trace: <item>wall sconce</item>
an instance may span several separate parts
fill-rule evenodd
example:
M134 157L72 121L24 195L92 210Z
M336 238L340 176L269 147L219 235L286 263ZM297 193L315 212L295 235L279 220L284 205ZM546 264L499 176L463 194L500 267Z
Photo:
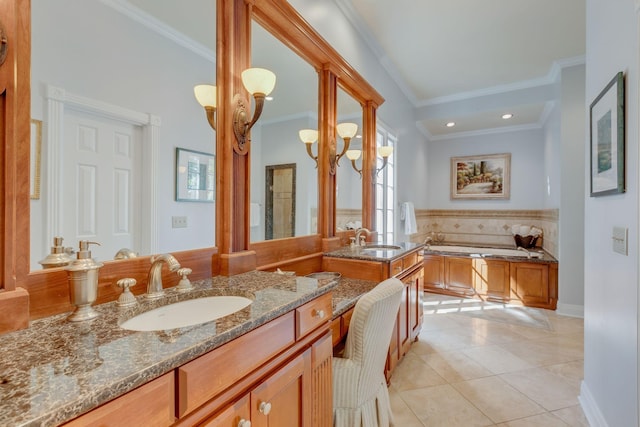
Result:
M234 144L235 151L239 154L245 154L244 145L249 131L259 118L262 112L266 96L272 92L275 86L276 81L276 77L274 73L268 70L261 68L250 68L243 71L241 75L243 84L248 92L251 93L255 101L255 106L252 119L248 121L247 110L241 97L236 94L236 107L234 113L233 126L237 144Z
M388 158L393 152L393 146L382 146L378 148L378 155L383 158L383 163L381 167L376 169L376 175L383 169L385 168L388 162ZM356 162L360 157L363 151L355 149L356 150L348 150L346 153L347 158L350 160L353 168L355 170L359 173L360 177L362 177L362 169L357 169Z
M233 116L233 128L235 137L234 150L239 154L246 154L247 151L244 146L249 131L259 118L262 112L266 96L272 92L275 86L276 81L276 77L274 73L268 70L260 68L250 68L243 71L241 75L243 84L245 88L253 97L255 102L255 106L252 119L248 120L247 108L241 96L235 94L234 101L236 106ZM205 109L209 123L214 130L216 129L216 117L215 119L217 90L215 86L209 85L199 85L194 88L194 92L197 100Z
M351 138L355 136L358 128L357 124L351 123L342 123L337 125L337 133L344 141L344 146L342 152L339 154L332 153L330 156L330 173L334 175L339 160L348 150ZM304 129L299 131L299 138L306 144L307 153L316 163L316 168L318 163L318 157L313 155L311 147L318 137L318 131L311 129Z
M318 131L313 129L304 129L299 131L299 136L301 140L306 146L307 153L316 163L316 169L318 164L318 157L313 155L311 147L318 139Z
M215 114L216 110L217 94L217 90L216 86L202 84L194 87L194 93L197 100L204 108L206 113L207 119L209 123L213 130L216 130L216 121Z

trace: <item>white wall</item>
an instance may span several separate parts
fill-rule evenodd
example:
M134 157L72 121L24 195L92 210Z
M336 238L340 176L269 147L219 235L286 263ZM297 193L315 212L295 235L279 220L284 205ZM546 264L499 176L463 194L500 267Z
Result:
M175 202L175 147L214 153L215 134L209 126L202 108L196 101L193 94L193 86L200 83L215 82L215 64L212 58L204 58L141 26L97 0L58 0L54 2L43 0L33 0L32 5L33 32L32 73L32 117L46 121L44 103L45 85L50 84L63 88L68 92L136 111L159 116L162 122L159 132L160 146L157 168L161 173L156 177L159 233L158 252L214 246L214 203ZM52 236L43 236L43 203L47 200L45 164L43 172L42 199L31 203L32 227L32 259L36 261L43 258L52 242ZM172 229L170 220L173 215L188 216L188 228ZM46 139L42 154L46 156ZM78 243L64 241L68 246ZM211 35L215 40L215 26ZM104 260L111 257L99 257Z
M585 159L585 69L584 65L562 69L559 109L561 119L559 144L555 144L560 150L554 150L554 155L546 162L554 165L552 174L560 177L560 192L557 185L552 186L551 200L555 201L560 193L559 240L559 280L558 313L583 316L584 302L584 202L585 187L584 172L586 166Z
M544 202L545 196L546 181L544 173L544 153L543 134L542 130L527 130L442 140L428 142L428 174L427 181L428 205L430 209L540 209ZM511 181L510 200L451 200L450 195L450 161L451 157L474 155L495 154L500 153L511 153Z
M587 0L586 101L590 103L619 71L625 72L627 193L618 195L590 198L585 187L585 317L584 380L582 385L580 399L591 424L595 426L638 426L638 185L638 17L633 0L617 0L613 1ZM613 253L611 249L611 233L614 226L629 227L629 256ZM585 154L585 164L589 164L589 150ZM590 172L587 166L583 172L587 178ZM588 147L588 135L585 142Z

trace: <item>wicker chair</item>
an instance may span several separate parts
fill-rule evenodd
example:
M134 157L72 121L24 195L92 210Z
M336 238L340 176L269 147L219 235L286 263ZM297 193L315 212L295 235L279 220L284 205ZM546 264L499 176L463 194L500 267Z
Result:
M333 411L334 427L386 427L393 424L388 391L384 373L386 357L401 299L404 286L400 280L392 278L382 282L369 292L361 297L356 304L350 325L343 358L333 358Z

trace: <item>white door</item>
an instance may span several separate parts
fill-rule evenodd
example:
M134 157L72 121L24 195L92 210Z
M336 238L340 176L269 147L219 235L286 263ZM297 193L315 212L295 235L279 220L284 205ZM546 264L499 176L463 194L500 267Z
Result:
M138 253L140 245L140 231L141 157L142 129L138 126L96 115L70 110L66 110L64 122L64 147L62 151L63 179L63 226L62 235L65 239L64 246L71 246L77 249L79 240L97 241L101 246L91 247L93 257L102 261L112 259L120 248L129 248Z

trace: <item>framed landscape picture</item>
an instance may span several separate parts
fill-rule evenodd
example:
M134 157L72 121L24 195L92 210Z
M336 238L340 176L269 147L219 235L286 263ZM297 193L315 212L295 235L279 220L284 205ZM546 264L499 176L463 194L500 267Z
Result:
M451 199L509 199L510 195L510 165L511 153L498 154L456 157L451 158Z
M625 132L624 113L624 75L620 71L608 84L593 102L590 107L590 151L591 155L590 192L591 197L625 192L625 145L624 136Z

